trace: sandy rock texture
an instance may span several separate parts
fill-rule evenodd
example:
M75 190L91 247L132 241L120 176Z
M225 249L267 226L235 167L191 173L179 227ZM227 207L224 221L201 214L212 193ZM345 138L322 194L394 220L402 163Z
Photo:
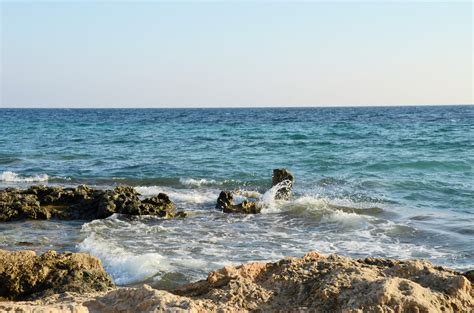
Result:
M89 220L105 218L115 213L134 215L156 215L162 217L184 217L185 213L176 211L176 207L166 194L161 193L156 196L145 199L140 199L140 194L132 187L119 186L112 190L101 190L82 185L72 188L68 188L56 186L33 186L25 190L9 188L0 191L0 222L5 221L31 219L48 219L53 218L67 220Z
M146 285L138 288L119 288L105 293L84 295L80 298L73 298L60 299L48 298L32 302L0 302L0 310L14 308L19 312L30 312L31 308L37 308L39 313L48 308L61 308L70 312L244 312L248 311L267 312L439 312L473 312L474 302L472 284L467 278L459 273L433 265L426 261L399 261L371 258L360 260L334 255L324 256L313 251L302 258L287 258L274 263L250 263L235 267L226 267L208 274L208 279L189 284L171 292L156 290ZM72 306L75 311L69 310L72 302L76 304Z
M12 300L16 300L43 297L52 294L62 293L68 291L72 291L80 293L102 291L107 290L114 286L111 277L105 272L99 259L84 253L61 253L59 254L54 251L49 251L39 256L33 251L24 250L20 251L10 251L0 250L0 298Z

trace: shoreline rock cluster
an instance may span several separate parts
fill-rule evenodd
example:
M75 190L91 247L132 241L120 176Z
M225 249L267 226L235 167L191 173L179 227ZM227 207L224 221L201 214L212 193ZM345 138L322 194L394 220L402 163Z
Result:
M290 257L270 263L257 262L225 267L209 273L207 279L185 285L171 291L157 290L147 285L136 287L117 287L102 266L100 260L88 254L50 251L38 256L33 250L11 251L0 250L0 311L29 312L181 312L244 312L251 311L278 312L282 311L313 312L474 312L474 271L469 271L464 274L420 260L403 261L377 258L356 259L335 255L325 256L312 251L301 258ZM115 213L134 215L153 215L166 218L187 216L184 212L179 211L166 194L161 193L154 197L143 199L134 188L121 186L111 190L100 190L85 186L72 188L45 186L33 186L25 190L9 188L0 191L0 222L31 219L91 220L105 218ZM260 214L262 208L257 199L242 196L238 191L221 191L215 208L227 213ZM274 169L271 194L276 200L289 200L294 182L294 175L286 169Z
M90 220L107 218L115 213L130 215L152 215L166 218L185 217L185 212L176 210L176 206L165 193L161 193L150 198L141 199L139 193L131 186L119 186L111 190L102 190L83 185L72 187L51 186L37 185L24 190L13 188L0 189L0 222L30 219L35 220L57 219L62 220ZM235 213L252 214L261 213L262 206L254 199L245 200L239 203L236 202L236 191L222 191L217 200L216 208L226 213ZM291 193L294 180L294 175L286 169L274 169L272 177L272 188L276 188L275 193L275 199L282 200L287 200Z
M30 251L11 252L9 260L26 257L52 260L57 259L45 277L69 277L49 280L56 283L46 296L28 301L0 301L0 311L33 312L159 312L167 311L180 312L245 312L249 311L278 312L285 311L310 312L471 312L474 308L473 282L460 273L434 265L427 261L418 260L402 261L377 258L355 259L334 255L325 256L313 251L300 258L292 257L269 263L258 262L226 267L209 273L207 279L186 285L171 291L157 290L145 285L133 288L125 287L111 289L106 275L97 268L101 261L83 254L55 254L51 252L39 257L32 256ZM78 272L84 277L86 272L93 270L100 282L98 289L94 284L80 283ZM20 277L29 279L37 260L21 266L28 274ZM58 274L68 272L64 263L73 262L73 273L65 276ZM5 260L0 258L0 277L5 277ZM63 282L72 282L73 288L60 287ZM89 266L81 267L73 260L82 260ZM0 284L4 296L6 289L3 278ZM22 282L15 281L14 286L21 286ZM37 297L46 294L36 293Z
M185 217L185 212L177 211L175 205L166 194L161 193L153 197L141 200L140 195L133 187L119 186L112 190L101 190L82 185L74 188L67 188L56 186L45 186L39 185L23 190L8 188L0 191L0 222L29 219L38 219L85 220L102 219L117 213L132 215L154 215L167 218L176 217Z

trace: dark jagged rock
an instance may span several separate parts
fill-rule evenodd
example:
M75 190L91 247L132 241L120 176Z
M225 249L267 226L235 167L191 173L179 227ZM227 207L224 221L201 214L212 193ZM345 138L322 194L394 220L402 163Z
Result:
M37 197L33 194L22 194L19 190L15 189L8 188L0 192L0 221L5 221L18 218L23 219L48 219L51 215L48 210L40 207L40 203Z
M0 250L0 298L16 300L41 297L53 293L60 293L68 291L83 293L88 292L104 291L114 286L111 277L105 272L99 259L84 253L63 253L59 254L54 251L49 251L38 257L34 251L25 250L11 252L13 251Z
M73 188L38 186L33 186L26 190L21 190L8 188L0 191L0 221L5 221L27 219L48 219L52 218L70 220L77 219L88 220L105 218L115 213L134 215L155 215L168 218L177 216L181 217L185 215L184 212L176 212L176 207L165 193L148 199L141 200L138 193L131 187L119 186L112 190L100 190L91 188L87 186L80 186Z
M284 169L275 169L273 170L272 181L272 187L276 186L276 185L280 184L282 186L276 191L275 198L278 199L283 199L287 200L291 194L292 188L294 181L294 176L291 172L286 169L282 168Z
M474 270L471 270L464 272L462 275L466 277L470 282L474 284Z
M230 191L222 191L219 196L217 200L216 208L221 210L225 213L238 213L253 214L260 213L261 209L256 202L245 200L243 202L236 204L234 200L234 194Z
M253 214L260 213L262 208L260 204L256 201L249 200L245 200L240 203L236 203L235 198L235 193L231 191L222 191L217 199L216 208L226 213L240 213ZM287 200L290 196L294 180L294 175L286 169L274 169L272 177L272 187L277 186L277 189L275 193L275 199L282 199Z

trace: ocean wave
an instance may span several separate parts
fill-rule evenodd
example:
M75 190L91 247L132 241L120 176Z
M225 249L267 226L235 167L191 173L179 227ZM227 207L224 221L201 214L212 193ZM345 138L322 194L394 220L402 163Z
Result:
M276 192L281 188L285 186L285 182L283 182L270 189L257 199L262 207L262 213L266 214L288 212L303 212L321 215L327 213L339 212L341 217L344 213L349 214L354 217L360 215L374 215L384 212L383 208L378 207L369 202L357 202L352 199L347 197L331 198L315 194L305 194L292 196L289 200L281 200L275 199Z
M347 213L340 210L336 210L328 214L323 215L320 222L327 223L335 223L343 226L346 228L358 229L367 227L370 217L365 216L354 213Z
M125 285L143 281L156 276L162 273L169 272L172 268L163 256L156 252L139 254L126 251L123 247L119 247L109 240L102 239L94 233L92 233L82 241L77 247L80 251L89 253L99 258L102 262L106 271L110 274L117 285Z
M0 181L7 182L45 182L49 180L50 178L47 174L43 174L31 176L21 176L18 174L14 172L10 171L5 171L0 174Z
M150 283L155 286L164 287L205 278L208 271L217 269L230 264L239 264L251 261L274 261L286 256L300 256L309 250L316 250L325 253L337 253L356 257L379 256L406 259L413 258L427 258L438 262L449 258L450 252L439 248L426 246L422 243L402 243L393 232L416 231L405 226L388 221L373 223L374 218L340 211L332 211L326 210L319 221L305 218L296 218L274 214L251 216L217 214L212 218L196 216L178 220L163 220L156 218L137 217L132 219L121 215L115 215L103 220L96 220L83 225L81 231L87 237L77 246L80 251L91 253L103 261L104 266L118 285L127 285L142 282Z
M138 186L134 187L137 192L146 197L154 196L160 193L165 193L169 196L171 200L175 202L179 205L185 204L190 205L207 205L214 204L218 196L219 192L218 190L203 190L177 189L168 187L160 186Z
M184 178L179 178L180 183L187 186L193 186L200 187L204 185L214 185L219 184L216 180L210 179L212 180L202 179Z

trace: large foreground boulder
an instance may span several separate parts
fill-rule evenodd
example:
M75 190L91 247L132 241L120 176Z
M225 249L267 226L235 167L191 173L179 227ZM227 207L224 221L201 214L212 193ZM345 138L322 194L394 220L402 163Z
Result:
M23 250L23 251L13 251L0 250L0 298L15 300L31 298L69 291L81 293L103 291L108 289L114 286L111 277L105 272L99 259L87 254L79 253L61 253L59 254L54 251L49 251L38 257L34 251Z
M141 200L137 191L131 187L119 186L112 190L104 190L94 189L87 186L80 186L72 188L41 186L33 186L26 190L21 190L9 188L0 191L0 221L5 221L27 219L48 219L52 218L70 220L74 219L89 220L105 218L115 213L134 215L155 215L166 218L186 215L182 212L177 212L176 207L166 194L160 194L152 198Z
M312 251L302 258L289 258L273 263L250 263L235 267L225 267L209 274L206 280L187 285L174 291L175 294L193 299L193 304L199 304L204 308L220 311L248 311L277 312L281 310L299 312L305 311L316 312L472 312L474 304L472 285L467 278L456 272L433 266L430 262L417 260L407 261L396 261L372 258L359 260L333 255L327 257Z

